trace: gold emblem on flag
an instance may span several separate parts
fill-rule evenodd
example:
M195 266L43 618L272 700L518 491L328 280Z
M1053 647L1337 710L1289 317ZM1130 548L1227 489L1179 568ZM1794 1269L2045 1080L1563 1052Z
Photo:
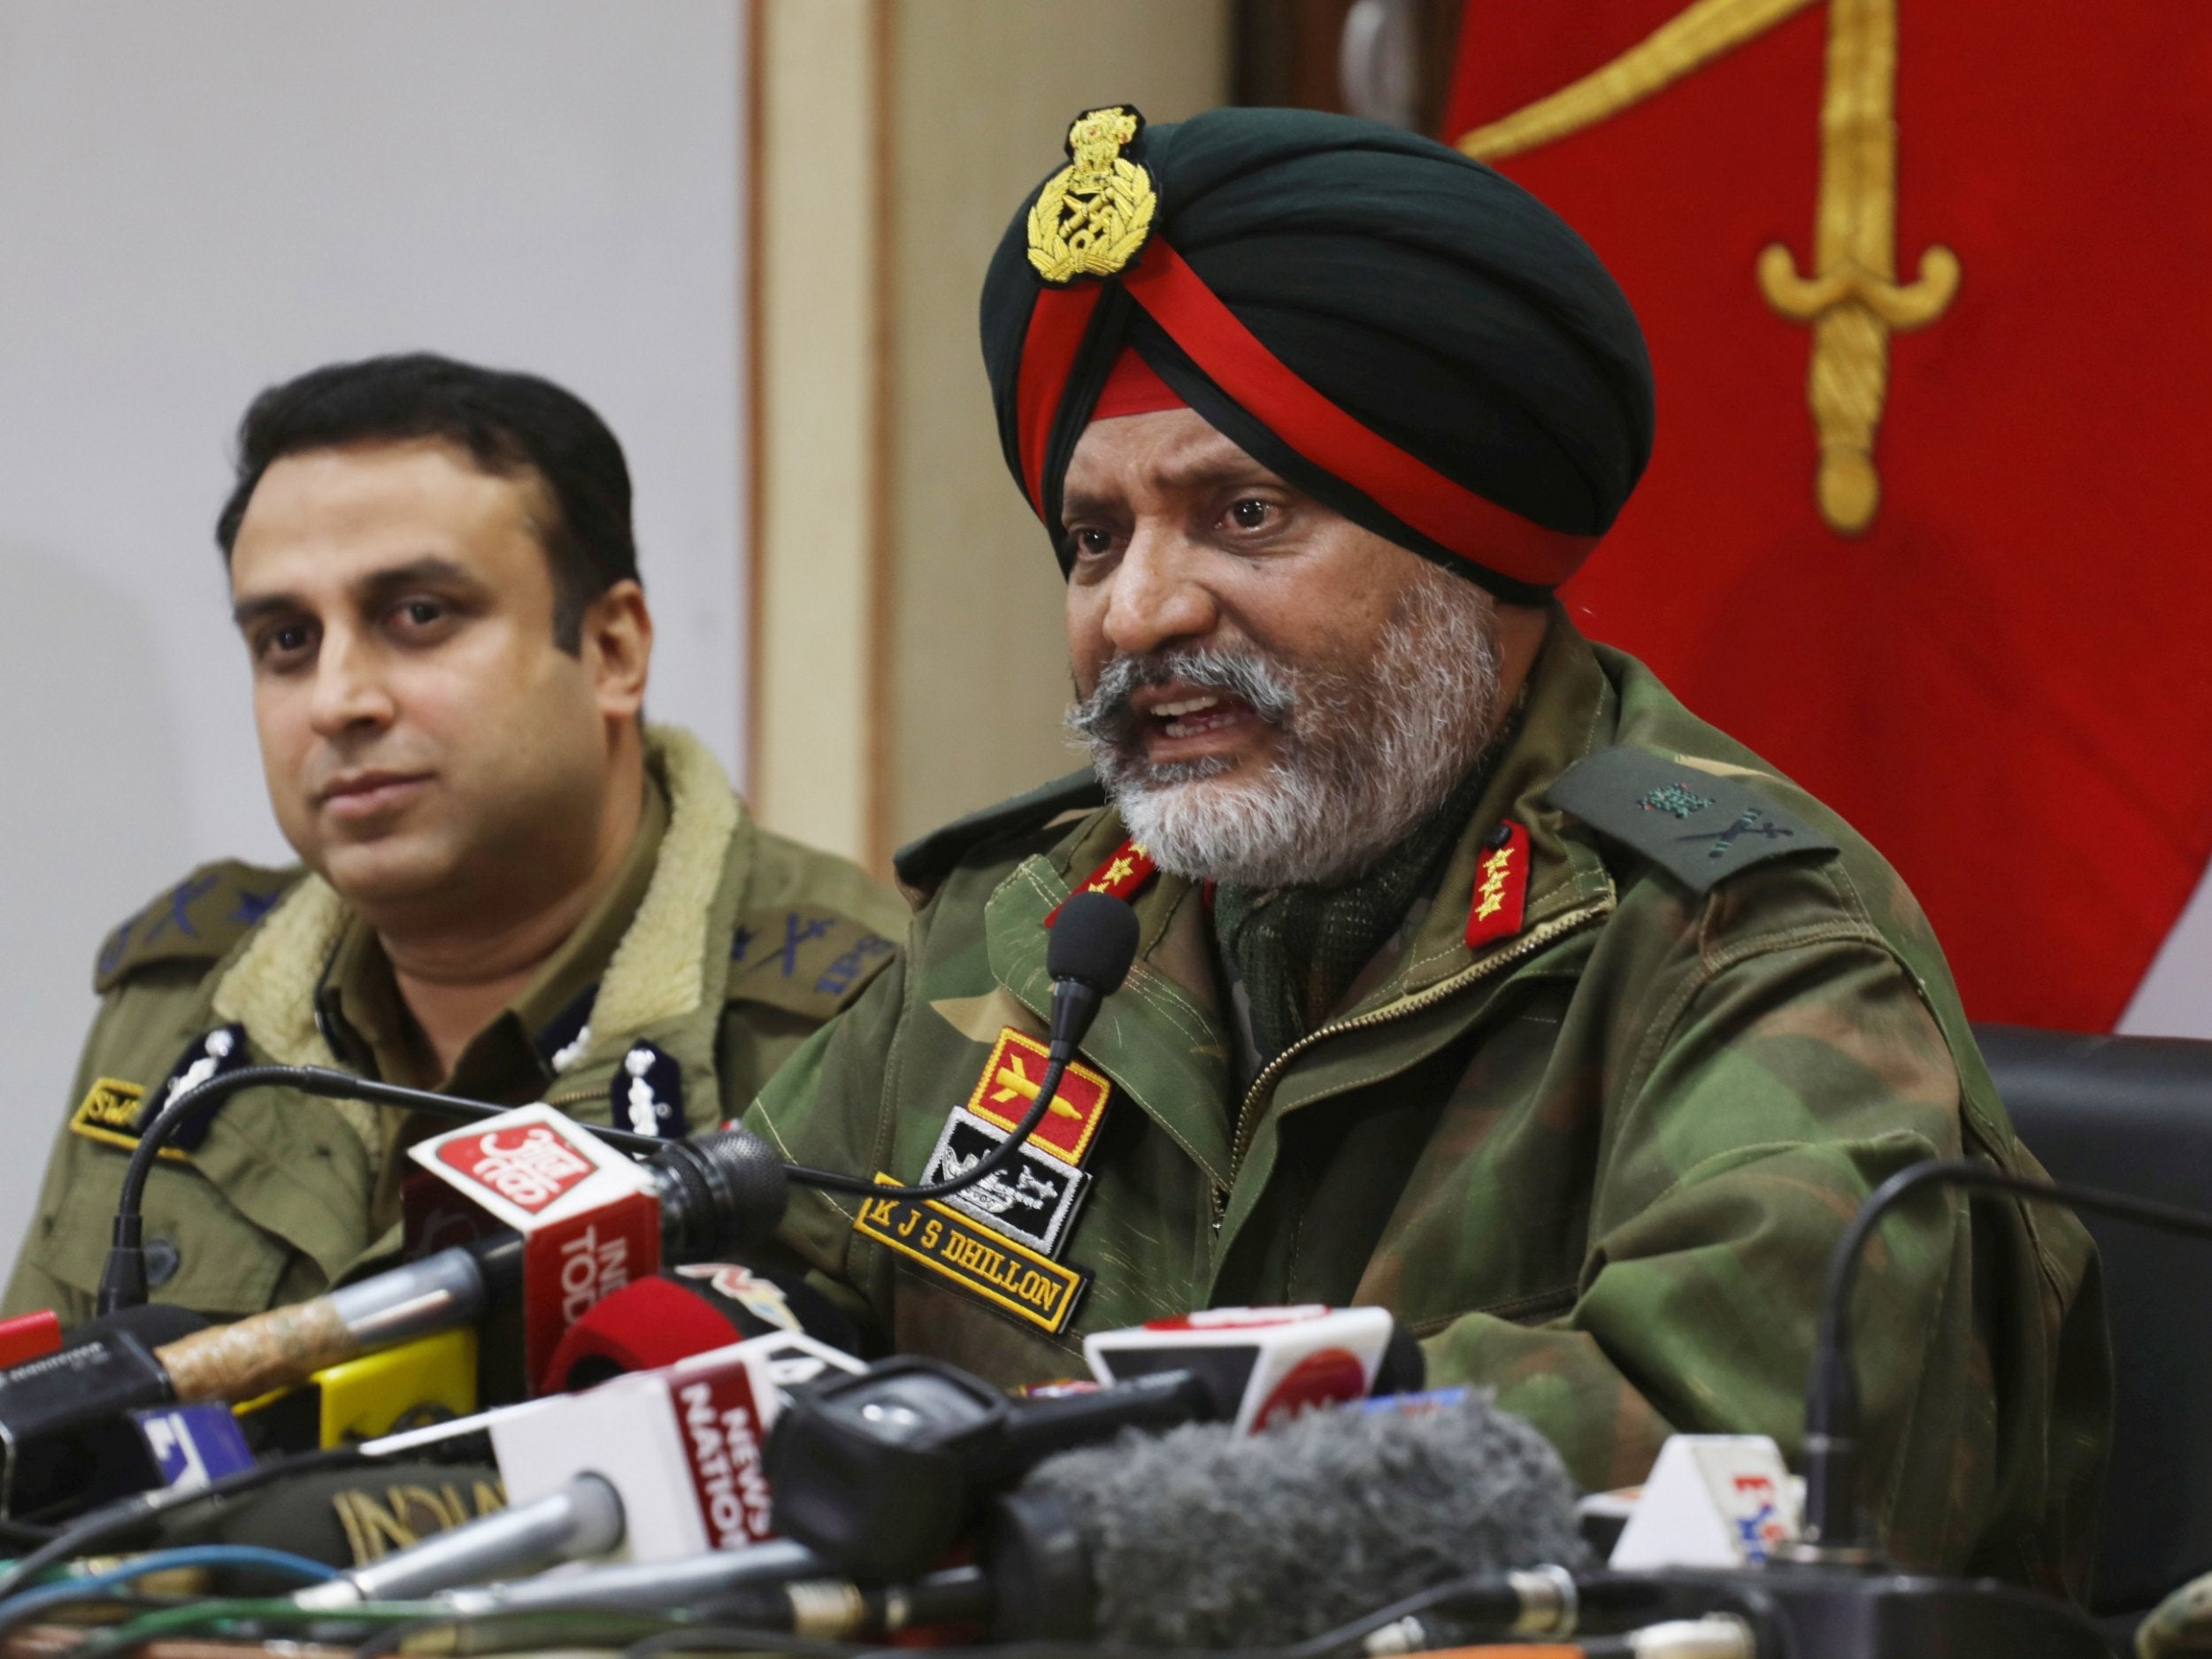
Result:
M1045 185L1027 219L1028 259L1046 282L1061 286L1080 276L1111 277L1134 261L1148 234L1157 204L1149 173L1121 154L1141 129L1143 119L1133 108L1119 104L1085 111L1071 127L1066 146L1072 161Z
M1778 316L1809 326L1813 342L1805 391L1819 453L1814 495L1822 519L1839 535L1862 535L1878 515L1881 491L1874 449L1888 395L1890 335L1925 326L1942 317L1959 290L1962 269L1956 253L1939 242L1924 249L1911 280L1899 280L1895 244L1897 179L1895 96L1898 0L1831 0L1825 84L1820 118L1822 156L1812 275L1801 274L1788 246L1777 241L1762 249L1755 271L1761 292ZM1479 160L1494 161L1542 146L1614 116L1813 5L1817 0L1694 0L1637 44L1578 81L1458 139L1458 149Z

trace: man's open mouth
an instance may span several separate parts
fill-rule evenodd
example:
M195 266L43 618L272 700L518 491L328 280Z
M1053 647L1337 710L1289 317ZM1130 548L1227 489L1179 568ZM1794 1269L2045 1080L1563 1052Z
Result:
M1158 704L1148 710L1148 718L1163 735L1171 738L1193 737L1258 718L1249 703L1228 694L1203 694Z

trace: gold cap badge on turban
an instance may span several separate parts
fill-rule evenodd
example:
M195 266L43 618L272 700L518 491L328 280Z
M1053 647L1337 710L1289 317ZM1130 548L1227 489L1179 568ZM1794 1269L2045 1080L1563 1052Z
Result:
M1138 255L1148 234L1157 204L1149 172L1121 155L1143 127L1143 117L1131 106L1117 104L1085 111L1070 127L1066 147L1072 160L1047 183L1027 217L1028 259L1045 282L1061 286L1080 276L1110 277L1124 270Z

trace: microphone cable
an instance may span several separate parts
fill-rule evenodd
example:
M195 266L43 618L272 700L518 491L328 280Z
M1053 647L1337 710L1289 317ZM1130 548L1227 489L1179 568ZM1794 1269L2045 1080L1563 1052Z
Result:
M198 1503L234 1496L288 1476L347 1467L368 1461L357 1445L317 1449L264 1462L192 1488L169 1488L131 1496L80 1518L0 1572L0 1613L4 1613L9 1601L43 1571L133 1536L150 1524Z

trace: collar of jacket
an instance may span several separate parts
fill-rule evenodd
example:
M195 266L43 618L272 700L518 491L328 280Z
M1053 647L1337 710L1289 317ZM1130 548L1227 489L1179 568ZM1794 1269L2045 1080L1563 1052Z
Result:
M739 893L727 876L736 842L751 832L718 764L699 741L677 727L654 726L647 733L647 761L669 794L670 820L654 875L599 984L590 1019L591 1048L572 1071L578 1074L620 1053L647 1028L686 1030L706 1016L705 1034L678 1056L687 1071L712 1062L712 1018L719 1014L726 968L728 925ZM319 876L303 879L244 941L217 982L211 1008L219 1020L242 1022L257 1056L284 1064L337 1064L314 1021L314 993L349 915L341 897ZM385 1143L384 1113L365 1102L330 1102L359 1137L375 1164ZM250 1114L261 1090L240 1097L225 1117ZM264 1110L296 1111L289 1100ZM218 1147L211 1141L204 1166Z
M1474 981L1528 954L1532 940L1548 939L1613 907L1614 883L1588 832L1540 799L1560 772L1612 741L1619 700L1594 649L1555 604L1545 643L1531 672L1522 728L1456 842L1432 906L1396 965L1263 1072L1253 1095L1270 1094L1287 1067L1348 1022L1387 1022L1420 1007L1455 979ZM1231 1099L1230 1041L1221 1013L1217 977L1197 884L1164 874L1136 899L1141 947L1124 994L1107 1001L1084 1053L1186 1148L1225 1195L1231 1189L1265 1100L1233 1101L1226 1121L1214 1103ZM990 964L997 982L1041 1020L1049 1013L1044 918L1127 834L1110 807L1084 818L1049 853L1025 860L995 890L985 909ZM1485 834L1509 818L1530 833L1530 873L1521 931L1474 951L1463 942ZM1333 1091L1323 1077L1284 1102L1285 1110Z

